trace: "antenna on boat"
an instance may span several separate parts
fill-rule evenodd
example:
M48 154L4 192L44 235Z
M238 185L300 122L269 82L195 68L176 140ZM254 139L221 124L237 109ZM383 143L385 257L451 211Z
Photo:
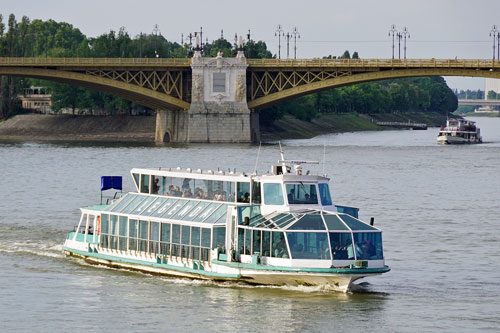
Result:
M261 147L261 140L259 143L259 147L257 156L254 170L254 174L257 174L257 167L259 159Z
M281 144L280 140L279 143L280 153L282 165L283 171L283 173L286 173L286 162L284 156L284 154Z

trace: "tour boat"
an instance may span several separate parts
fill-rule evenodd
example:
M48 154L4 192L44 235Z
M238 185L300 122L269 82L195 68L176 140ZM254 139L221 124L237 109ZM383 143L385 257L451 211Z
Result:
M446 125L441 127L437 138L437 142L443 144L452 144L475 143L482 143L482 138L480 134L480 129L476 127L475 122L473 121L462 119L448 119Z
M354 281L364 277L378 275L390 271L384 260L381 230L373 225L373 218L368 224L358 219L358 208L334 205L331 199L327 176L302 172L302 165L319 162L309 161L287 161L282 157L267 175L232 171L171 168L133 168L131 174L137 191L127 193L108 204L82 207L79 225L67 235L63 248L65 254L84 258L88 262L121 268L180 277L220 281L235 281L263 285L319 286L326 290L349 291ZM114 188L121 189L121 178L102 177L101 189ZM119 186L113 185L118 180Z

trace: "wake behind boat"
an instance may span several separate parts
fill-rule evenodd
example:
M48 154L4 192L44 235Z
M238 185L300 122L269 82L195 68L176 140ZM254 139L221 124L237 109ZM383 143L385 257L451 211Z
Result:
M480 129L476 125L474 121L467 120L463 119L448 119L445 127L441 127L437 138L437 142L443 144L452 144L475 143L482 143L482 138L480 134Z
M251 284L324 286L330 290L348 291L353 281L368 276L378 275L390 271L384 260L381 230L358 219L358 208L335 206L331 199L327 177L303 172L301 165L311 163L306 161L285 161L282 157L278 165L273 166L270 174L254 174L219 171L207 171L176 168L132 169L131 174L138 192L130 192L108 205L100 205L81 208L81 219L74 232L68 234L63 248L66 254L85 258L89 262L168 275L210 280L243 281ZM104 185L104 188L121 188L121 177L119 186ZM103 184L111 180L104 178Z

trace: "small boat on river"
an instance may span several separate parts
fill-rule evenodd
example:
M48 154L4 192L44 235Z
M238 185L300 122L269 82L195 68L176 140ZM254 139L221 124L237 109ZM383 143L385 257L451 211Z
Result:
M441 127L437 138L437 142L443 144L453 144L476 143L482 143L482 138L480 134L480 129L476 125L474 121L462 119L448 119L446 125Z
M373 225L373 221L366 223L358 219L358 208L334 205L331 199L327 176L302 172L302 166L313 162L284 160L283 156L268 174L171 168L133 168L131 173L136 189L107 204L82 207L79 224L67 235L63 248L66 254L83 258L92 263L165 275L219 281L239 281L261 285L324 286L326 290L348 291L354 281L364 277L379 275L390 270L385 264L382 242L382 231ZM101 189L112 188L113 179L103 177Z

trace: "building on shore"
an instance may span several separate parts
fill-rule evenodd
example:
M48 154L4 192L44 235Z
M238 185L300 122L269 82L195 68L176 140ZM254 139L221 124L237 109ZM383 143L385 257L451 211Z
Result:
M29 88L25 88L23 94L18 97L22 103L22 108L28 110L38 113L44 113L46 114L51 113L52 109L51 93L50 93L48 88L44 87L36 87L32 86Z

